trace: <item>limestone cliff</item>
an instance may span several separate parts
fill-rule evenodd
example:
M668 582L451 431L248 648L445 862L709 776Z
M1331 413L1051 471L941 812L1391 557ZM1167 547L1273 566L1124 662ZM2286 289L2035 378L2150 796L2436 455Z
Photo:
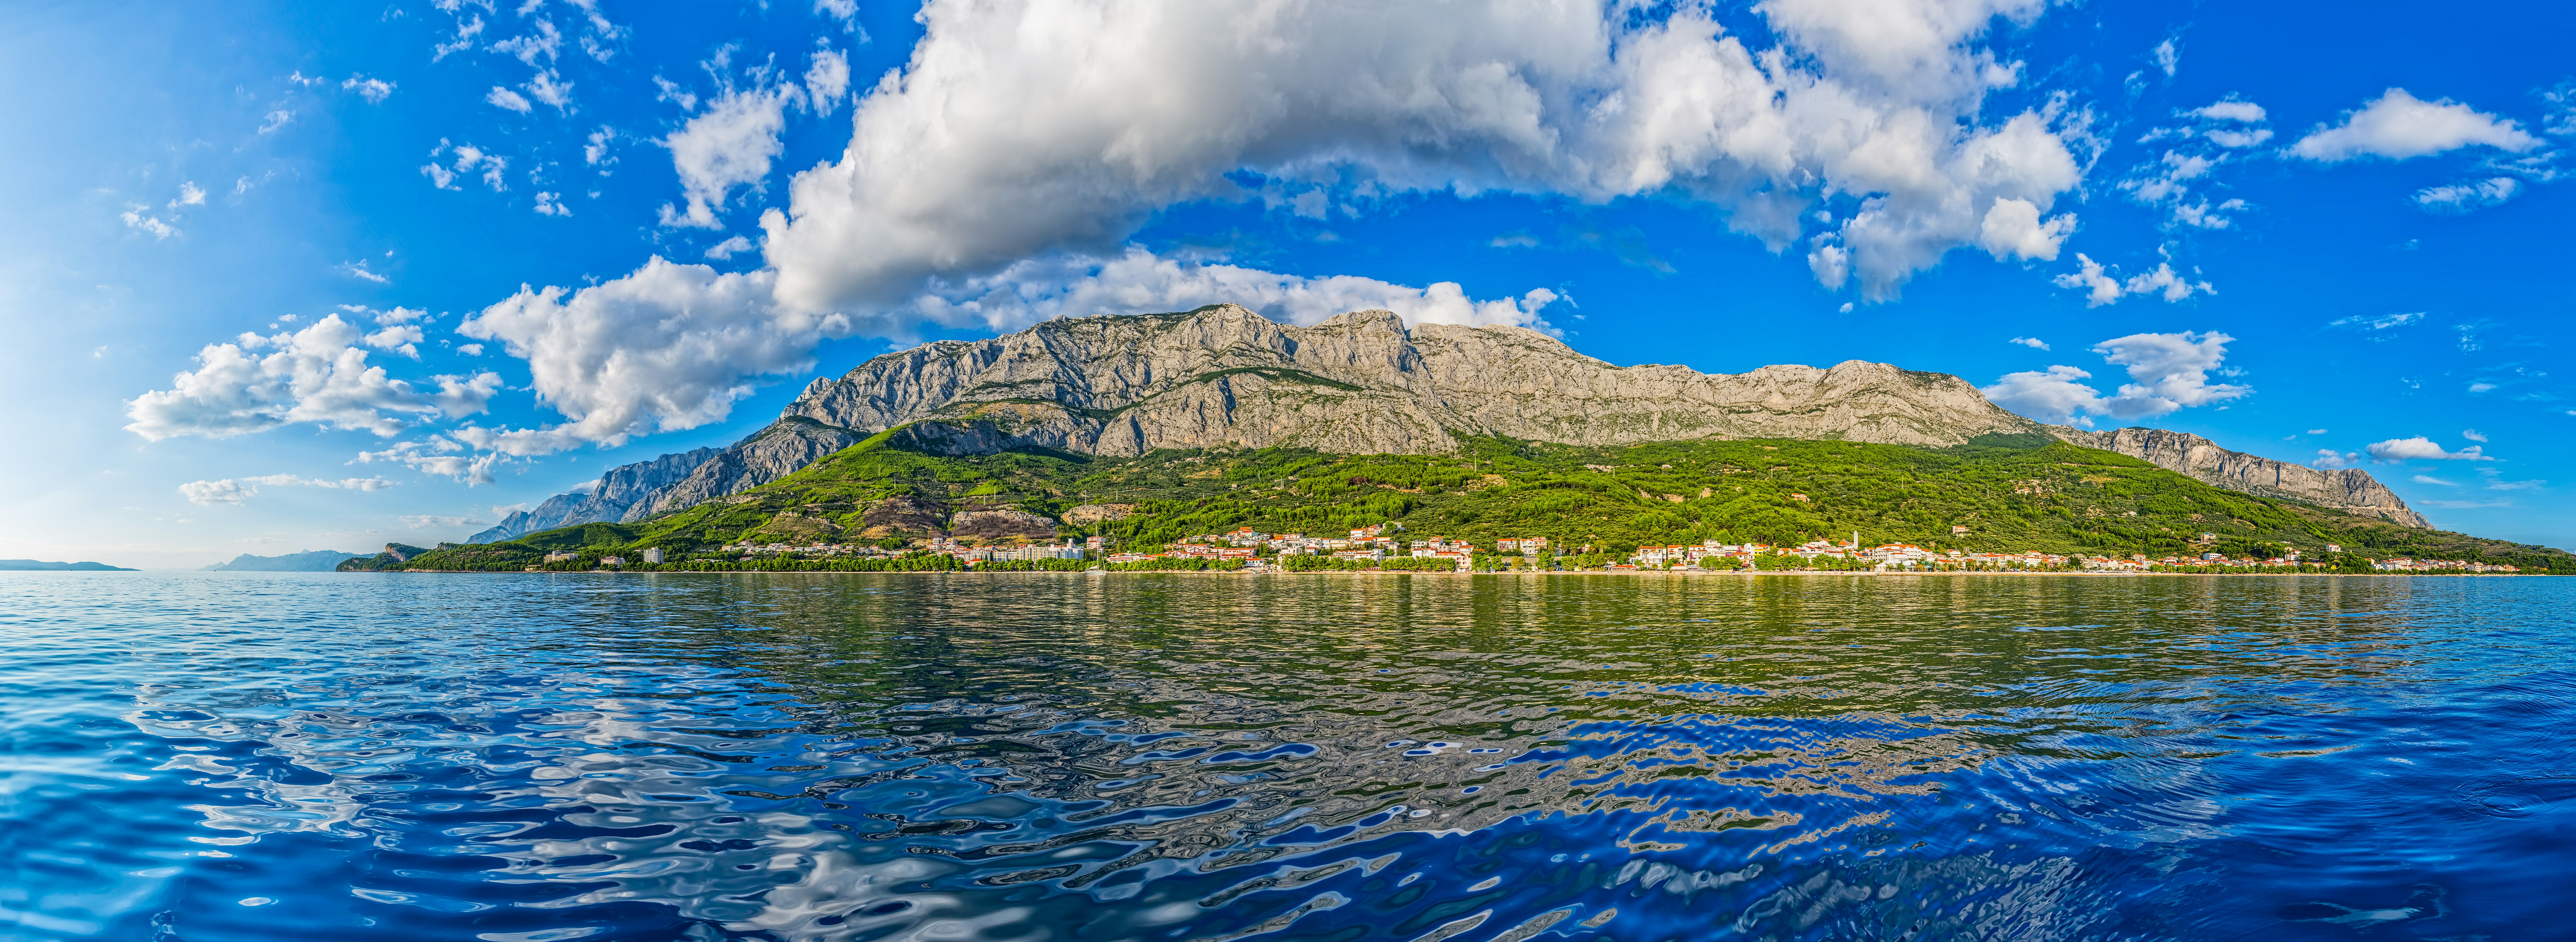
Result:
M2044 432L2074 443L2134 455L2216 486L2368 514L2420 528L2426 521L2363 471L2321 471L2233 452L2193 436L2142 428L2100 433L2038 424L2005 411L1957 376L1854 360L1826 368L1776 364L1740 374L1707 374L1671 365L1611 366L1537 331L1511 327L1407 326L1390 311L1352 311L1307 328L1279 324L1237 305L1217 305L1180 313L1061 319L1008 335L979 341L944 341L874 358L838 378L817 378L772 425L724 450L705 449L611 470L593 495L563 494L472 538L481 543L579 522L632 520L688 507L773 481L870 435L894 429L905 446L946 454L978 454L1028 446L1125 457L1162 449L1302 447L1337 453L1437 453L1456 449L1458 433L1601 446L1698 438L1794 438L1947 447L1984 435Z
M596 522L628 522L650 515L652 498L719 454L719 450L711 447L661 456L651 460L616 467L603 474L597 489L553 495L534 509L511 513L495 526L469 537L469 543L497 542L553 528Z
M1572 444L1603 445L1709 437L1784 437L1949 447L1984 433L2034 432L2036 424L2003 411L1958 377L1854 360L1829 368L1771 366L1738 375L1704 374L1679 366L1617 367L1583 355L1550 336L1522 328L1425 325L1409 329L1389 311L1352 312L1306 328L1280 325L1242 307L1221 305L1178 314L1065 319L984 341L937 343L876 358L836 380L816 380L785 414L864 432L929 421L914 443L959 453L1031 445L1088 453L1134 456L1160 448L1299 446L1340 453L1437 453L1457 447L1452 433L1491 434Z
M782 419L706 460L682 480L656 494L646 514L674 511L774 481L823 457L861 441L865 435L810 420L791 417Z
M2428 520L2365 471L2354 469L2322 470L2229 450L2197 435L2135 426L2101 433L2062 426L2046 426L2050 433L2071 443L2132 456L2219 487L2269 497L2288 499L2380 518L2408 527L2431 528Z

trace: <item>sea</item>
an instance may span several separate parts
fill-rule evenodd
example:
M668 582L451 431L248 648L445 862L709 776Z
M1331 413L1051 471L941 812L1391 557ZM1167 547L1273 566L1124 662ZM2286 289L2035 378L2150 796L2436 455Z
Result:
M2513 940L2576 939L2576 580L2524 577L1579 576L1084 574L353 574L0 572L0 937L12 940L1451 940Z

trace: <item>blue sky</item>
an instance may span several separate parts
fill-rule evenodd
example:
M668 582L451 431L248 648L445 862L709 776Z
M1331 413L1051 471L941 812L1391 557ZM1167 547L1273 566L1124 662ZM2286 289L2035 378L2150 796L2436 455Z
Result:
M2525 4L2461 5L2435 17L2396 4L2070 5L2023 0L1787 0L1714 6L1051 3L483 4L446 0L368 5L6 3L0 19L0 307L5 497L0 556L190 567L235 555L454 540L613 465L738 438L765 423L806 381L930 338L991 336L1053 316L1243 303L1288 322L1381 305L1415 320L1533 325L1611 363L1680 363L1711 372L1867 358L1964 376L2013 409L2052 421L2170 427L2278 459L2367 468L2446 529L2575 545L2567 323L2576 68L2557 46L2576 13Z

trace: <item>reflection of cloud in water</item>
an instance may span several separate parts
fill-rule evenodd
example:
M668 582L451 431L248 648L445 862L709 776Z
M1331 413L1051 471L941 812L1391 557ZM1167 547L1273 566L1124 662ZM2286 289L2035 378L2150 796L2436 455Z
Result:
M560 890L520 893L519 905L568 910L636 901L665 905L686 919L793 940L880 938L888 933L1012 939L1052 926L1088 924L1102 931L1242 935L1278 921L1326 921L1407 892L1388 879L1474 843L1521 842L1492 852L1557 887L1548 908L1500 913L1531 933L1576 915L1598 920L1660 897L1684 906L1708 892L1751 900L1738 926L1812 925L1899 887L2026 918L2098 888L2070 878L2066 857L1995 866L1976 853L1783 883L1789 870L1742 856L1810 857L1864 845L1898 814L1963 781L1987 783L1991 802L2157 841L2156 828L2196 828L2209 815L2205 797L2129 794L2119 813L2161 820L2115 821L2082 804L2087 783L2049 781L2050 762L2025 755L2004 762L1959 724L1860 712L1790 719L1716 712L1585 720L1541 712L1505 723L1447 708L1403 716L1401 726L1348 715L1289 713L1257 700L1213 695L1169 677L1116 681L1137 702L1189 702L1199 708L1159 721L1079 715L1036 693L1005 703L954 699L877 708L803 705L708 674L621 670L536 677L487 674L440 691L350 679L300 708L220 691L147 690L128 720L161 736L246 746L257 762L183 751L168 764L254 801L196 806L208 827L245 836L198 840L232 845L290 831L361 837L410 853L490 857L486 879L546 883ZM439 911L477 911L494 903L376 887L363 898ZM1531 851L1551 830L1598 835L1574 855ZM1739 691L1678 695L1715 712L1741 707ZM1519 886L1442 890L1498 905ZM1599 857L1614 845L1643 856Z

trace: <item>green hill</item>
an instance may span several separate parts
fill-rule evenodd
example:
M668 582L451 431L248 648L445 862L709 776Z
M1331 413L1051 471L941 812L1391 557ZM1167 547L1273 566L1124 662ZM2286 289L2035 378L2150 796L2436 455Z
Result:
M1949 449L1799 440L1688 441L1621 447L1580 447L1483 438L1450 455L1336 455L1297 449L1164 451L1129 459L1033 450L954 458L906 449L891 431L850 447L769 485L634 524L588 523L488 545L453 545L373 568L518 571L559 550L576 556L553 567L589 569L598 558L661 548L671 569L702 563L726 543L871 543L890 548L914 545L965 510L990 519L1044 520L1024 536L1102 534L1120 547L1153 548L1187 536L1248 526L1270 532L1326 533L1396 521L1414 538L1548 537L1558 546L1622 553L1639 546L1716 540L1787 545L1818 538L1910 543L1943 550L2169 556L2216 550L2232 556L2297 549L2316 559L2330 542L2357 556L2478 560L2576 574L2576 557L2559 550L2400 527L2371 518L2218 489L2134 458L2032 436L1989 436Z

